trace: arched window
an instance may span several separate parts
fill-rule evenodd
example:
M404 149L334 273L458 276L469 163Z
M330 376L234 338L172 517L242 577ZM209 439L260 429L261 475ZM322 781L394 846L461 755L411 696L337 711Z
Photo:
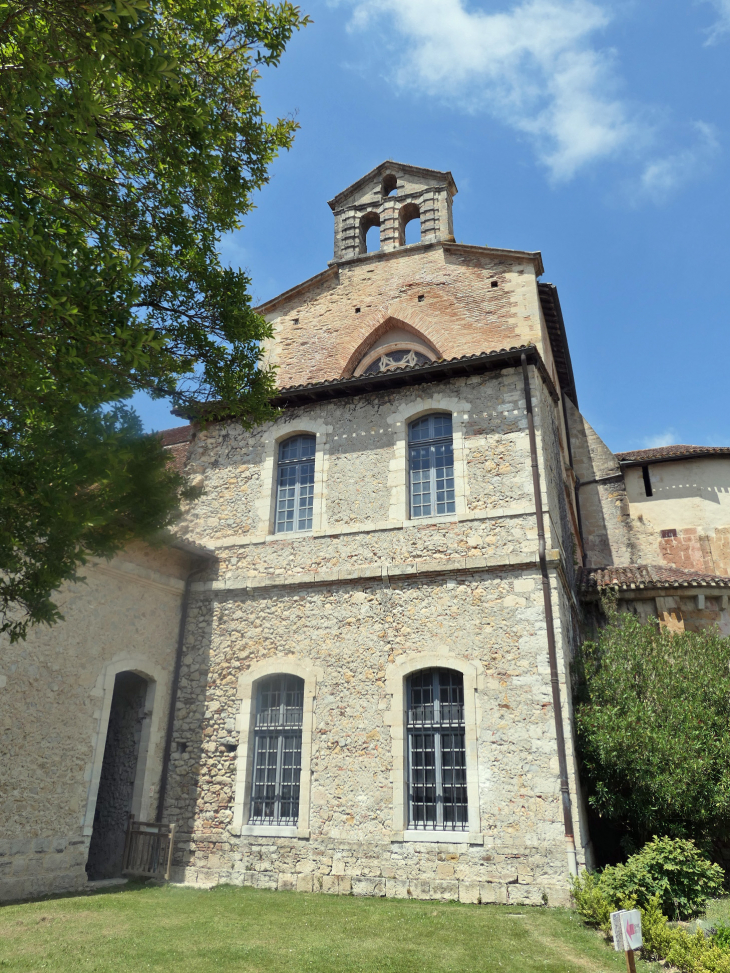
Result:
M408 829L468 831L468 818L463 677L461 673L450 669L425 669L411 675L407 682L408 792Z
M377 358L366 367L361 374L365 375L374 374L391 371L397 368L410 367L421 364L429 364L432 360L426 355L411 349L402 349L388 352Z
M283 441L279 446L275 533L312 529L314 488L314 461L316 445L316 437L311 435L299 435Z
M399 246L420 242L421 235L420 218L420 210L417 204L413 203L408 203L401 207L399 214ZM416 226L413 225L413 221L418 221ZM410 230L406 230L410 225Z
M359 237L359 253L362 254L379 250L380 248L380 217L378 213L374 212L369 212L362 216L360 220Z
M290 675L275 675L262 680L257 688L253 772L249 823L253 824L296 825L298 821L301 766L304 685L302 678Z
M410 505L411 518L455 513L454 468L451 414L432 414L416 420L409 425Z
M383 177L382 184L382 196L387 197L393 195L397 195L397 176L394 174L387 174Z

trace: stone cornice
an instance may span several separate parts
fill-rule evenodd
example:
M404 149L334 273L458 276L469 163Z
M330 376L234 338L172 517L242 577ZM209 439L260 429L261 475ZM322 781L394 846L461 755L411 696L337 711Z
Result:
M386 585L392 579L423 578L477 572L539 570L539 557L521 553L504 556L459 557L439 560L426 560L403 563L392 563L343 568L317 572L288 573L261 575L234 576L221 580L193 583L190 589L194 592L251 592L263 589L287 588L357 581L380 581ZM552 550L547 552L548 563L556 567L560 562L560 551Z

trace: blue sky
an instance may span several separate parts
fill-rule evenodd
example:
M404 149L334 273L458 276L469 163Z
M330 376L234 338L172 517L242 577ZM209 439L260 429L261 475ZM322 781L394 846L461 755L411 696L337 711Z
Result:
M571 350L581 410L614 451L671 443L730 445L728 261L730 257L730 188L727 180L730 145L730 0L610 2L606 0L481 0L309 0L301 5L314 22L292 40L279 68L264 75L259 88L268 115L295 114L301 126L292 150L277 160L244 228L221 244L225 260L250 272L255 300L263 301L325 268L332 255L333 220L326 200L387 158L452 172L459 191L454 201L455 237L464 243L542 251L547 280L558 285ZM148 430L176 425L165 404L134 400Z

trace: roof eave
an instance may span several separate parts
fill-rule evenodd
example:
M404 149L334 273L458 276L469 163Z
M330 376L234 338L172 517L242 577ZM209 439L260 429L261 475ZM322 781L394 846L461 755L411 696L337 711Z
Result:
M651 458L633 459L627 460L617 459L621 468L640 467L659 464L659 463L676 462L691 459L730 458L730 448L727 452L697 452L677 454L676 455Z
M529 364L535 366L553 400L558 401L558 392L536 346L527 345L478 355L440 361L426 365L404 368L377 375L361 376L281 389L270 398L272 405L281 408L291 408L382 391L419 385L519 366L524 353ZM173 409L173 414L187 418L193 418L193 413ZM216 421L221 421L226 418L224 413Z
M556 285L550 283L538 282L538 293L558 374L561 388L578 409L578 402L572 363L561 306Z

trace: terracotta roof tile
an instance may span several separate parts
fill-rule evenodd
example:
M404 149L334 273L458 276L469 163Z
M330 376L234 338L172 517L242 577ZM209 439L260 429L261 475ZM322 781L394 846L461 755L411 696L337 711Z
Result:
M585 594L610 589L626 590L654 588L678 588L716 586L730 587L730 577L683 570L668 565L654 565L637 564L633 565L598 568L580 568L578 580L578 589Z
M633 463L644 463L665 460L721 455L730 455L730 447L716 447L715 446L679 445L670 445L649 449L621 452L615 454L620 463L624 464Z
M161 431L157 433L162 439L162 443L165 448L177 444L189 442L192 436L193 426L188 424Z

